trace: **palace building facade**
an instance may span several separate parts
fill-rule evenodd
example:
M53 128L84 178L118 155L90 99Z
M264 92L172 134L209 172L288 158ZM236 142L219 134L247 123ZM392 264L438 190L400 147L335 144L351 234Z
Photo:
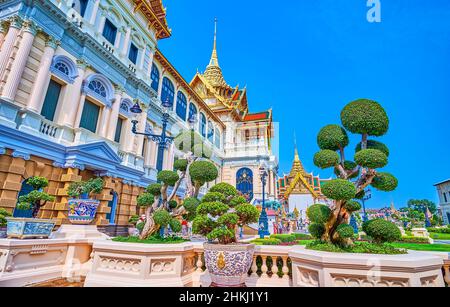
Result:
M145 136L132 134L132 106L137 102L144 111L138 118L138 131L160 133L162 128L163 101L172 105L168 126L169 136L175 136L184 130L190 129L190 119L198 118L195 128L213 150L213 160L219 171L218 182L226 182L235 186L252 201L262 198L262 186L259 177L259 167L263 162L269 171L268 182L265 190L267 199L277 199L276 178L278 162L271 149L271 140L273 136L272 111L250 113L245 89L230 86L225 82L218 61L215 34L213 52L209 65L203 74L197 73L189 84L158 48L158 41L172 36L166 18L166 10L160 0L11 0L0 3L0 207L13 211L19 196L30 190L25 181L32 176L43 176L49 180L48 193L56 197L55 201L46 205L41 212L41 218L56 218L58 224L67 223L68 198L67 187L71 182L94 177L102 177L106 187L97 198L101 201L96 220L97 225L127 225L130 216L138 213L136 199L146 186L156 181L158 161L162 161L163 169L173 169L173 162L184 155L172 145L165 149L163 155L158 155L158 144ZM208 184L201 192L207 192Z

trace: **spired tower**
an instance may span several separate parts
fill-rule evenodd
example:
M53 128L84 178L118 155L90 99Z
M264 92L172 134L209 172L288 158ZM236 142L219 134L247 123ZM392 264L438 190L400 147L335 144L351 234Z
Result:
M307 173L300 159L296 143L295 148L294 161L290 173L279 180L278 184L279 192L283 197L285 202L287 202L290 213L298 211L302 214L302 218L306 218L306 211L308 207L318 203L329 203L325 196L321 192L321 184L328 180L321 180L319 176L316 176L312 173Z
M197 72L190 83L191 86L197 94L220 119L226 126L223 142L224 146L220 155L223 156L222 168L220 181L228 183L234 186L252 203L258 205L262 199L262 186L259 173L261 163L265 164L268 174L265 195L265 200L277 200L276 182L277 178L278 160L272 153L271 141L273 136L272 109L256 113L250 113L247 97L247 88L233 87L226 82L219 62L217 48L217 19L215 19L213 49L209 63L203 73ZM203 114L199 114L201 127L210 120Z

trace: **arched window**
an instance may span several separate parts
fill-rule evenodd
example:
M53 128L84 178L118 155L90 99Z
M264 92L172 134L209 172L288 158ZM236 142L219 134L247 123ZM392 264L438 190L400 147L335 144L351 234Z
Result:
M214 140L214 127L211 121L208 121L208 142L209 140L212 144Z
M216 128L215 131L215 144L216 148L221 149L221 134L219 130L219 129Z
M187 104L187 100L185 95L180 91L179 91L177 95L177 102L176 109L176 113L182 120L186 120Z
M86 8L87 8L88 0L74 0L72 4L72 9L73 7L75 11L76 10L83 18L85 16Z
M158 68L157 68L154 63L152 66L151 73L151 81L152 81L151 85L152 89L154 89L157 93L159 89L160 74Z
M207 124L206 117L202 112L200 116L201 117L200 120L200 134L204 137L206 137L206 126Z
M89 95L105 104L109 108L114 100L114 89L110 81L104 76L100 74L90 74L84 82L83 92Z
M249 202L253 200L254 193L253 192L253 173L251 169L247 168L243 168L239 170L238 171L236 175L236 187L238 191L242 193L242 194L247 200Z
M126 117L131 117L132 113L131 115L130 109L132 108L133 104L131 100L127 98L121 100L120 109L120 114L121 114Z
M170 104L171 105L173 106L174 100L174 86L172 82L166 77L164 77L162 87L161 101L164 102L168 101Z
M189 106L189 113L188 120L193 118L194 116L196 117L198 113L196 106L191 102Z
M77 68L75 64L71 59L66 56L62 55L58 55L53 58L50 70L53 74L60 78L68 83L72 84L78 76L78 72Z

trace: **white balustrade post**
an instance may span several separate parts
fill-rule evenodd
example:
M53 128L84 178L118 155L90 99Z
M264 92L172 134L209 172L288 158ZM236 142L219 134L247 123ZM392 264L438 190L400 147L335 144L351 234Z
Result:
M283 279L289 279L289 273L288 262L288 258L287 256L283 256L282 258L283 264L282 270L283 274Z
M36 35L38 30L36 26L32 20L28 20L24 22L24 26L22 34L22 38L14 60L3 91L2 96L5 99L12 101L14 100L24 70L26 65L29 54L31 50L35 35Z
M196 270L197 272L202 273L203 271L203 262L202 258L203 252L197 252L197 260L196 265L197 269Z
M114 140L115 135L117 126L117 123L119 118L120 106L122 98L123 92L123 88L119 86L119 87L116 88L115 93L115 100L112 107L112 111L109 119L108 124L107 138L111 140Z
M47 90L50 79L50 69L55 51L59 44L60 43L50 36L46 40L44 52L40 62L39 69L33 87L28 104L27 108L37 113L40 113L43 105L44 98L44 94Z
M262 264L261 269L262 273L261 277L264 278L268 278L268 274L267 273L268 269L267 264L267 256L262 255L261 258L262 256Z
M258 268L257 265L257 255L254 255L252 264L251 269L252 270L251 277L254 278L258 278L257 272Z

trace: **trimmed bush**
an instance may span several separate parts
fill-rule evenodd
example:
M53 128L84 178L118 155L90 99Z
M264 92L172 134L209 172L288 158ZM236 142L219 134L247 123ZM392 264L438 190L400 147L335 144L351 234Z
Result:
M146 192L155 196L159 196L161 195L161 191L162 185L158 183L157 183L149 185L146 189Z
M318 167L322 169L325 169L336 166L339 162L339 156L337 152L330 150L323 150L315 154L314 159L314 164Z
M376 219L363 223L363 231L376 243L380 243L393 242L397 241L401 239L401 232L399 228L394 224L383 219Z
M424 244L429 244L429 240L428 238L420 237L409 236L405 236L398 240L398 242L403 243L407 243Z
M323 184L322 187L322 193L329 198L335 200L352 200L355 196L357 191L353 183L349 181L341 179L335 179L330 181Z
M281 244L282 243L279 239L271 238L266 238L264 239L257 239L251 242L254 243L252 244L259 245L276 246Z
M169 171L165 170L158 173L157 178L158 181L163 183L169 186L174 186L179 179L179 177L177 173L173 171Z
M221 202L209 202L205 203L201 203L197 208L197 214L201 215L205 215L209 214L213 217L221 216L227 212L228 212L229 208L227 205Z
M163 227L167 227L172 219L171 215L166 211L164 210L159 210L154 213L153 218L156 224L157 224Z
M370 136L382 136L386 134L389 128L389 119L386 112L380 104L374 101L366 99L360 99L350 103L341 111L341 120L344 127L349 131L356 134L367 134Z
M345 148L349 143L349 139L347 133L341 126L337 125L329 125L321 129L318 135L317 140L320 149L325 150L338 151L340 147Z
M305 240L312 240L312 236L307 234L297 233L292 234L295 236L296 241Z
M355 154L355 160L357 164L362 166L365 167L373 169L381 168L385 167L388 163L388 159L386 155L382 152L380 150L374 149L365 149L367 150L362 150Z
M342 224L338 226L336 231L339 235L339 237L343 239L352 238L354 235L354 231L353 227L347 224Z
M3 227L7 225L7 222L6 217L10 217L12 216L6 209L0 208L0 226Z
M295 235L285 234L273 234L269 237L272 239L276 239L279 240L284 243L293 243L297 241L297 240Z
M365 149L375 149L383 152L388 158L390 154L390 151L388 147L383 143L378 141L370 140L368 140L367 143L367 148ZM356 146L355 151L356 153L362 150L362 143L360 143Z
M308 229L312 237L319 239L324 235L325 231L325 227L323 224L313 223L309 225Z
M247 199L245 197L241 196L236 196L238 197L234 197L229 203L229 205L233 208L237 206L242 204L246 204L247 203Z
M174 233L178 233L181 232L182 228L182 226L179 220L175 219L171 219L169 223L169 225L171 229Z
M148 207L152 206L155 200L155 198L152 194L148 193L143 193L137 197L137 205L140 207Z
M175 200L170 200L168 204L169 204L169 208L173 209L177 208L178 204Z
M398 179L394 176L392 174L383 172L384 173L379 172L373 180L371 185L378 190L387 192L394 191L398 186Z
M187 170L188 162L186 159L179 159L174 162L174 169L179 171L184 172Z
M218 171L215 165L212 163L208 161L195 161L197 162L193 162L189 168L189 173L191 178L193 182L202 186L206 183L215 180L218 176Z
M238 193L235 187L227 183L219 183L211 188L210 191L210 192L221 193L226 197L234 197L238 196Z
M355 212L361 210L361 206L362 207L360 203L356 201L347 201L345 205L344 206L345 209L350 212Z
M327 222L331 215L331 210L328 206L320 204L315 204L317 205L310 206L307 210L307 215L310 220L314 223L318 223L323 224Z

